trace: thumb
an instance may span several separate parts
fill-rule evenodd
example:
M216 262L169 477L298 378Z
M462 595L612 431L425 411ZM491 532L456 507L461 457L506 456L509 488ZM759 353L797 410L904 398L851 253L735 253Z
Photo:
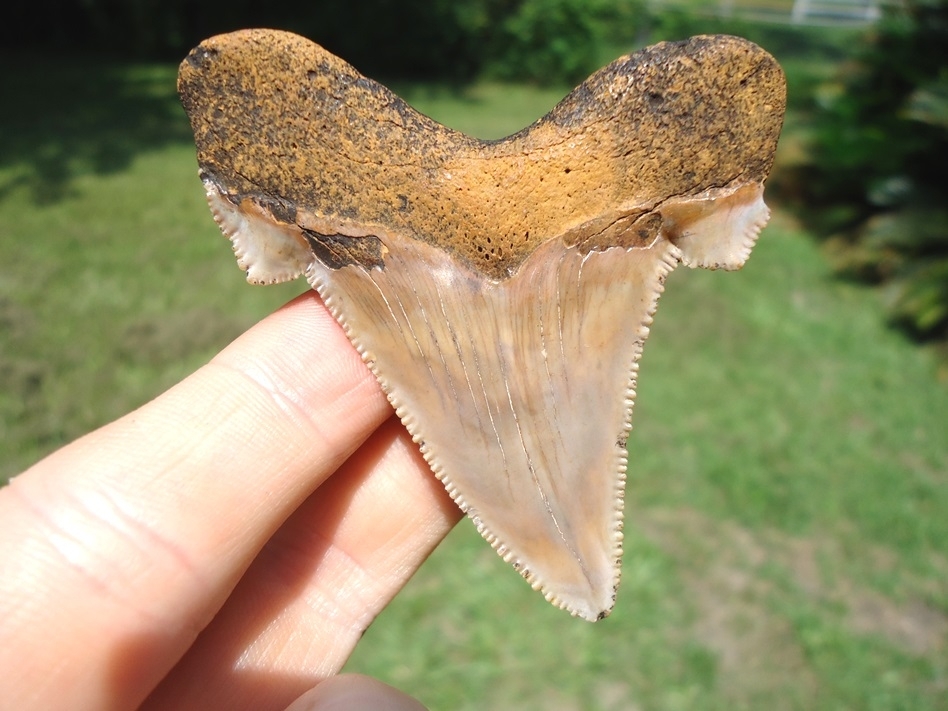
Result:
M357 674L343 674L329 678L304 694L288 707L285 711L426 711L426 707L417 700L390 686L370 677Z

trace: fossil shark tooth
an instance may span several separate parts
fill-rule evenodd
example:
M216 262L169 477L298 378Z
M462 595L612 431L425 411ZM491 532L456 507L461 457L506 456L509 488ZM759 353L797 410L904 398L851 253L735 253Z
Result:
M436 475L490 544L551 602L590 621L603 617L613 608L620 570L626 451L638 361L665 277L677 264L732 269L741 267L769 213L762 199L785 109L784 75L772 57L755 45L734 37L708 36L650 47L599 70L537 123L501 141L481 141L443 127L315 44L290 33L253 29L208 39L180 65L179 90L195 135L200 172L215 220L230 239L251 283L272 283L306 275L369 365Z

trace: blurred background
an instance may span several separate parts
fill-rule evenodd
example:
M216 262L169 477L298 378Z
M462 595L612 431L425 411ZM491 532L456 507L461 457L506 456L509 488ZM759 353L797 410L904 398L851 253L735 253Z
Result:
M751 38L775 55L787 71L790 106L767 199L775 213L747 266L739 274L677 271L670 276L642 363L630 452L623 581L613 616L592 626L547 605L463 521L364 638L348 668L373 674L416 695L433 709L948 709L948 178L948 1L722 0L718 2L619 0L387 0L280 2L165 0L35 0L6 9L0 37L0 483L55 448L143 403L196 368L239 333L306 287L302 283L266 288L247 286L205 205L187 122L174 94L177 64L192 46L211 34L257 25L293 30L318 41L441 122L480 137L499 138L533 122L597 67L651 42L719 31Z

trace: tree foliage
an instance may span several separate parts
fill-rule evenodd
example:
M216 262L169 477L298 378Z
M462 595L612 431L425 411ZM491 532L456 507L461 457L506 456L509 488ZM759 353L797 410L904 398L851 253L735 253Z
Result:
M0 42L6 49L28 47L66 51L91 51L138 59L178 59L207 36L247 27L270 27L291 30L311 38L353 63L363 73L383 78L443 80L457 82L470 80L489 66L494 76L541 82L571 82L598 68L600 43L617 35L632 36L632 23L644 15L644 0L325 0L257 2L248 0L222 2L190 0L35 0L29 3L14 3L5 22L0 24Z
M835 81L816 92L815 128L809 159L796 179L805 201L801 214L829 241L839 269L848 275L885 284L893 319L921 337L948 338L948 180L943 163L948 155L948 0L911 0L889 6L885 19L858 48Z
M500 78L541 83L575 83L585 78L601 64L600 49L604 44L629 42L637 30L646 24L648 15L644 3L639 0L525 0L511 3L495 28L487 71Z

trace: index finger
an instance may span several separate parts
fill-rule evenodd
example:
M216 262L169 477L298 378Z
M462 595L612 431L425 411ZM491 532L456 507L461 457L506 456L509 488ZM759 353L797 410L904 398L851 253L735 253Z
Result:
M0 684L0 695L17 708L53 708L68 697L76 707L106 708L115 698L114 680L106 678L108 664L125 639L154 637L150 668L137 671L139 678L124 681L139 703L215 614L261 547L300 503L392 413L378 385L318 298L309 292L250 330L202 369L144 407L52 454L0 491L0 586L0 665L21 671Z

